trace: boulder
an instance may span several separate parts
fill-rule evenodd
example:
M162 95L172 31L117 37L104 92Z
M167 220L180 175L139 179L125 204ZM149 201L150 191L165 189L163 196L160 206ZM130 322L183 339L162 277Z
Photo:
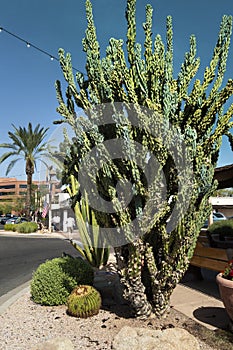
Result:
M63 337L56 337L58 338L53 338L45 342L41 343L39 343L34 347L30 350L74 350L74 346L73 346L71 341L67 338Z
M181 328L171 328L163 330L154 330L143 328L135 328L124 326L120 331L114 338L112 345L112 350L142 350L150 350L154 349L159 350L199 350L200 348L199 344L196 338L187 331Z

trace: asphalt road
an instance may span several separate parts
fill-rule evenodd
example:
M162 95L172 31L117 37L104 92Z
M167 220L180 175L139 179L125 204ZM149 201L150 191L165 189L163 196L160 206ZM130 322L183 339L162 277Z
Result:
M77 250L67 241L63 239L55 238L17 237L12 237L0 236L0 297L13 289L30 280L33 272L40 264L48 259L61 256L63 252L76 256L78 255Z

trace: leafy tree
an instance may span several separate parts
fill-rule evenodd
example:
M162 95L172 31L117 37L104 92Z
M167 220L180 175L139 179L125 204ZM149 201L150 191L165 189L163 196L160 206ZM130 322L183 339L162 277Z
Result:
M47 132L49 128L45 128L40 126L40 124L36 125L34 130L30 122L27 128L23 127L17 127L13 124L14 132L9 131L8 135L12 142L13 143L4 143L0 144L0 148L5 148L10 150L2 155L0 158L0 164L7 160L9 158L14 158L10 162L6 170L6 177L18 161L24 160L25 164L25 172L27 176L27 184L26 207L26 212L29 217L32 203L32 179L35 169L36 165L36 161L40 158L44 156L50 156L48 150L48 144L44 140L46 136Z
M0 214L3 215L3 214L5 215L11 213L13 208L12 204L11 204L3 203L5 204L0 204Z
M78 191L73 198L73 206L79 201L83 191L80 181L82 170L89 167L89 172L86 178L88 192L96 186L99 197L99 208L90 201L99 224L105 229L111 228L114 235L109 234L108 241L114 241L118 232L120 240L126 238L123 244L114 245L119 272L125 288L124 292L137 317L147 317L152 311L159 317L168 309L171 293L186 271L193 253L200 230L211 209L208 200L217 187L214 174L223 135L227 135L232 142L231 134L233 105L227 107L227 103L233 92L233 81L229 80L223 85L232 26L232 16L223 16L217 41L210 64L206 67L202 81L196 78L200 63L200 59L196 57L196 36L190 36L190 49L185 55L178 76L174 78L173 65L173 37L172 18L168 15L166 24L167 28L166 44L162 41L161 36L152 37L152 6L146 5L146 19L143 25L145 36L143 58L141 45L136 42L136 0L127 0L126 18L128 26L126 43L127 59L122 40L110 39L105 58L101 58L93 17L91 0L86 0L87 26L86 35L83 41L83 47L86 54L86 66L87 80L82 73L76 73L76 81L72 72L71 55L59 50L61 68L68 85L64 102L60 81L56 82L57 97L59 104L57 110L63 118L54 123L68 122L74 130L75 135L66 154L63 178L64 183L71 183L71 179L76 178ZM126 187L130 180L132 195L129 205L123 209L121 203L122 199L119 195L119 183ZM107 146L109 140L121 140L121 145L127 157L112 156ZM101 205L101 199L111 202L114 210L109 213L103 211ZM84 117L77 116L78 107L85 111ZM189 166L180 166L185 157ZM101 168L97 160L100 154L102 158ZM136 217L138 226L130 225ZM164 195L161 181L165 186L166 192ZM108 123L104 118L108 115ZM185 211L182 204L186 204Z

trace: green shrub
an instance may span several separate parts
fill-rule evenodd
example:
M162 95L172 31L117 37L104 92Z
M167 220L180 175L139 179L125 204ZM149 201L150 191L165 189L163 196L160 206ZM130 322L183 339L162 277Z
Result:
M218 234L220 239L223 240L225 236L232 237L233 237L233 220L220 220L222 221L217 221L213 223L213 224L209 226L208 230L211 235L216 234Z
M87 262L80 258L74 258L67 256L65 257L55 258L46 262L41 264L34 273L31 283L31 294L33 301L42 305L56 305L65 304L67 299L71 292L77 285L82 284L93 285L94 273L92 267Z
M15 233L16 229L16 226L18 225L12 224L5 224L4 226L4 230L7 231L14 231Z
M38 226L37 223L33 222L26 222L18 224L14 225L16 226L16 231L20 233L32 233L37 231L38 230Z

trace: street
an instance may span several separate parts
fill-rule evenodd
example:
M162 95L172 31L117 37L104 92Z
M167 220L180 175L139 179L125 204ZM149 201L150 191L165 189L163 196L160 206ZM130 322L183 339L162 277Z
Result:
M31 279L33 271L43 262L48 259L61 256L63 252L70 254L73 256L78 256L77 250L67 241L63 239L55 238L15 237L0 236L0 297L6 293Z

